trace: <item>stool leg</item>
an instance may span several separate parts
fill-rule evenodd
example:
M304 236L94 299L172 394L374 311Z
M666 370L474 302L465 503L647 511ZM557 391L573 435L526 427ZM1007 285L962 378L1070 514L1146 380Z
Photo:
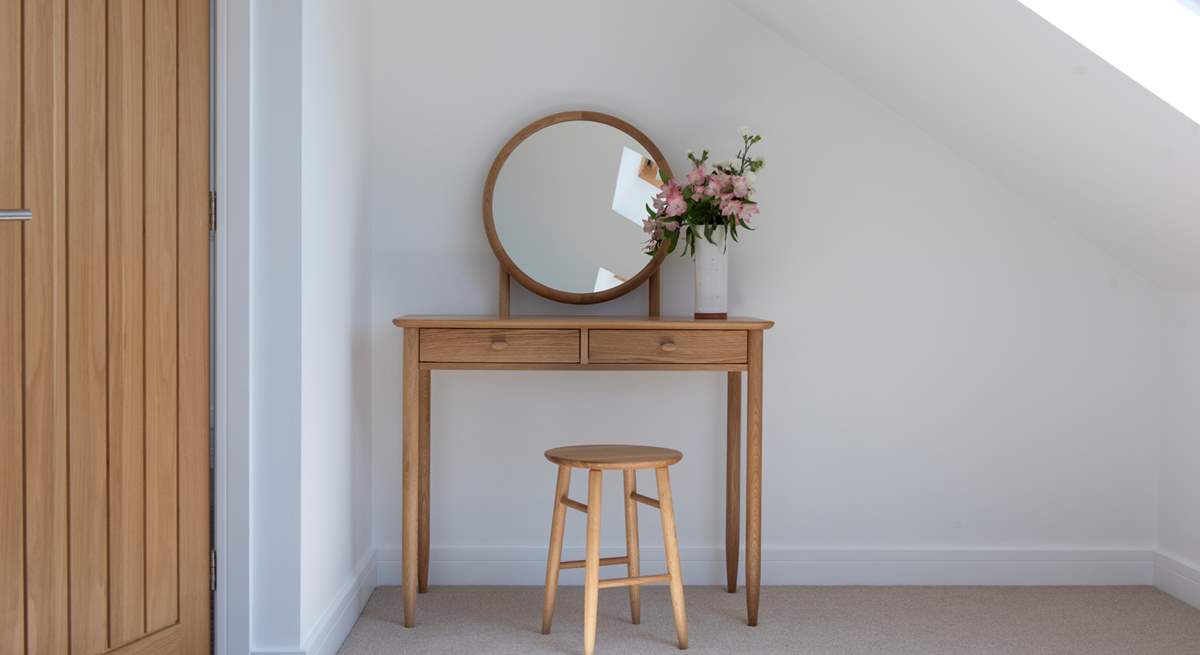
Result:
M637 503L632 499L632 494L636 492L636 470L624 470L624 500L626 539L628 563L628 577L636 577L640 575L640 562ZM628 588L630 602L631 620L632 624L640 624L640 586L632 585Z
M602 470L589 470L589 485L587 521L585 576L584 623L584 655L594 655L598 612L600 530L601 512Z
M571 470L569 466L559 466L555 495L549 550L548 556L542 620L542 634L549 634L551 630L552 619L554 614L559 575L565 518L566 506L562 504L562 498L567 495L569 489Z
M656 470L658 493L668 573L670 577L670 590L679 646L681 650L688 648L688 640L685 604L679 556L675 520L668 468L663 467Z

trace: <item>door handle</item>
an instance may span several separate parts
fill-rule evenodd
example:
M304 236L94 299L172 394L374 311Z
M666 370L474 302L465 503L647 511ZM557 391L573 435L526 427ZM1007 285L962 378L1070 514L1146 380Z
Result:
M0 220L18 220L23 221L32 219L32 212L27 209L0 209Z

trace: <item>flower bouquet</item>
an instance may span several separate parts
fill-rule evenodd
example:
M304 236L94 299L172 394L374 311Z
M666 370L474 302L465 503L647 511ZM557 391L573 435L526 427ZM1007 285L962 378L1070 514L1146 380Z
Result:
M741 128L742 146L735 159L709 165L709 151L705 148L699 156L690 150L687 155L693 167L683 182L663 178L664 185L646 209L649 216L644 222L644 230L649 236L646 246L646 254L655 255L662 247L673 253L682 239L684 257L690 252L696 261L696 318L725 318L727 303L727 254L728 238L738 241L738 228L752 230L749 219L760 211L753 197L757 173L764 165L764 159L750 155L751 148L763 139L746 128Z

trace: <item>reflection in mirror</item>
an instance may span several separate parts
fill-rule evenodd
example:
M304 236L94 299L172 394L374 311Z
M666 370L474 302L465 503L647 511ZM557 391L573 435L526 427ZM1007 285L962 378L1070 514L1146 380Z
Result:
M571 121L552 125L529 136L510 154L499 174L493 194L492 212L496 233L513 263L531 278L552 289L572 293L588 293L613 288L639 273L651 261L643 252L643 219L647 216L646 207L658 191L658 166L635 139L615 127L592 121Z

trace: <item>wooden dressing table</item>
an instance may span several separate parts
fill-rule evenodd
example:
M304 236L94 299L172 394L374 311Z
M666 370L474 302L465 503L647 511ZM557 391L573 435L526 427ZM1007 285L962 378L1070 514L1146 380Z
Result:
M497 316L403 316L392 322L403 330L403 500L402 575L405 627L413 627L417 593L427 591L429 579L431 372L435 370L613 371L663 370L727 373L726 559L728 592L737 592L742 467L741 463L742 375L746 375L746 604L749 625L757 625L761 563L762 388L763 334L774 323L756 318L660 318L661 294L659 268L668 251L659 247L651 257L645 256L641 221L662 180L671 179L670 165L657 147L643 132L617 117L590 111L566 111L540 118L516 133L500 150L485 181L482 204L484 230L500 265ZM561 303L590 304L612 300L646 284L649 304L647 317L509 316L511 280L539 295ZM507 177L500 175L508 161Z
M430 501L429 488L431 370L626 371L649 370L727 372L726 560L728 592L736 592L739 546L741 458L742 374L746 374L746 600L748 625L757 625L761 564L762 388L763 332L774 323L753 317L718 320L649 317L403 316L392 322L404 330L403 367L403 564L404 626L413 627L417 592L428 590Z

